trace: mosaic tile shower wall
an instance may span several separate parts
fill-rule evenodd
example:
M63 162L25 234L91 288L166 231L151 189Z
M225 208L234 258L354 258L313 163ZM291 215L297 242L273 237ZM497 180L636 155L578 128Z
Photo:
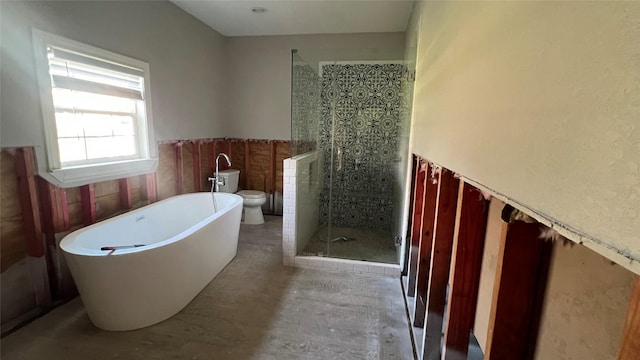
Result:
M328 171L324 171L323 188L320 197L321 223L328 223L330 196L332 200L331 223L338 226L391 231L393 227L393 191L396 163L399 158L399 140L401 133L401 93L405 66L400 64L333 64L322 66L321 116L319 148L323 151L324 169L333 169L333 175ZM334 143L332 160L332 136Z
M308 65L304 64L294 64L292 68L292 132L291 157L317 149L318 134L320 123L320 91L321 83L316 71Z

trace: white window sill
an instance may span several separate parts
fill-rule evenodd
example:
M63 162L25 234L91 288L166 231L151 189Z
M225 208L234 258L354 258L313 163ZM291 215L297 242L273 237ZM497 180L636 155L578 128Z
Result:
M92 183L123 178L155 172L157 168L158 162L157 158L132 160L101 164L72 167L50 171L46 169L39 169L39 175L56 186L64 188L80 186Z

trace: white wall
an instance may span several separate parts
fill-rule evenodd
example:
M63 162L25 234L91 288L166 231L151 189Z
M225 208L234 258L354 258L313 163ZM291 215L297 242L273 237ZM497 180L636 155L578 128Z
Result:
M377 33L368 34L276 36L236 37L228 38L228 48L229 62L228 71L230 78L228 89L232 96L228 99L229 111L227 136L238 138L276 139L287 140L291 138L291 49L300 49L306 61L335 60L337 51L340 60L363 58L370 59L386 49L392 49L392 53L384 53L384 57L391 56L403 60L404 33ZM311 48L315 51L303 51ZM325 53L328 58L322 58Z
M110 2L106 1L68 2L47 1L43 2L3 2L1 4L1 42L2 46L1 71L1 143L3 147L32 145L41 146L44 142L40 105L37 89L31 39L31 26L39 29L145 61L150 64L152 104L157 140L214 137L224 136L223 122L226 107L225 70L225 38L176 6L168 2Z
M465 176L573 230L573 239L580 239L597 251L638 272L640 256L640 94L640 2L420 2L413 11L411 30L419 28L417 73L412 130L412 151Z

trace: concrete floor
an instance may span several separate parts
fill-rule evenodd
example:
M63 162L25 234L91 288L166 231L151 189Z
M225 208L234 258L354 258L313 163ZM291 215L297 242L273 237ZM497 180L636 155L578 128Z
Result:
M282 265L281 217L266 216L266 225L241 227L238 255L186 308L168 320L143 329L126 332L108 332L97 329L90 322L79 299L58 308L0 341L2 360L28 359L245 359L413 359L401 287L399 279L286 267Z
M385 263L397 264L398 258L392 234L380 230L362 229L358 229L345 227L333 226L330 237L327 225L321 225L316 231L300 255L315 256L326 256L337 258L378 262ZM331 241L327 242L327 240L345 236L346 240ZM320 253L324 255L317 255Z

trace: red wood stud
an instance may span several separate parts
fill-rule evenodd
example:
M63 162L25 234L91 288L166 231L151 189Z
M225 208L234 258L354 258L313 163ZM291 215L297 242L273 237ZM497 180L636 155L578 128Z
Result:
M449 287L449 294L444 341L444 359L455 360L461 357L466 360L470 333L474 323L485 237L489 204L489 200L485 198L480 190L467 183L461 181L456 222L456 232L454 238Z
M447 289L455 224L458 194L459 190L459 180L452 171L443 168L441 172L437 198L437 206L433 242L431 252L431 261L429 275L425 329L423 340L423 359L440 359L440 348Z
M131 183L129 178L119 179L119 191L120 205L121 209L128 210L132 208L132 200L131 187Z
M202 185L203 181L201 173L201 142L197 140L193 142L193 150L192 154L193 158L193 170L194 192L198 192L202 191Z
M209 171L212 172L215 168L215 159L217 155L217 140L213 140L209 145Z
M87 226L96 223L96 210L95 195L94 184L89 184L80 187L81 201L82 216L84 225Z
M269 190L270 193L275 194L276 182L276 145L275 141L271 140L269 141L270 151L270 170L271 182Z
M26 252L28 256L37 257L42 257L45 253L43 242L41 237L42 229L36 186L34 171L33 148L20 148L16 150L15 163L15 167L18 183L18 188L21 210L25 228Z
M176 193L181 195L184 191L183 164L183 147L181 142L177 142L174 146L174 163L175 167L176 187Z
M63 188L58 188L58 192L59 198L58 205L60 208L60 212L62 217L61 227L55 230L58 232L61 232L70 230L70 223L67 196L66 190Z
M245 185L246 189L251 189L250 180L250 173L251 169L250 162L250 144L249 140L245 140L244 142L245 154Z
M540 225L515 221L507 225L501 241L494 288L492 309L490 314L489 331L486 349L486 359L531 359L534 351L540 312L541 299L544 295L551 253L551 243L540 239Z
M55 247L55 237L53 207L54 196L53 193L53 186L41 177L37 177L38 188L40 195L40 205L42 224L42 229L45 235L46 241L49 246L54 245Z
M141 189L142 197L150 203L157 202L157 185L156 176L155 172L150 174L142 175L141 182Z
M630 298L626 321L622 335L622 342L619 353L618 360L636 360L640 351L640 276L636 276Z
M408 278L407 295L412 297L415 296L416 286L416 280L418 264L419 247L421 238L422 218L424 209L425 191L425 182L428 165L427 163L419 158L416 158L416 177L414 183L414 194L412 214L412 225L409 254L409 267ZM424 162L425 167L421 166Z
M25 230L25 248L28 259L28 264L31 277L31 284L33 288L36 305L43 308L48 308L52 302L51 295L50 279L55 279L51 258L47 254L42 236L42 228L36 181L34 172L35 168L33 148L27 147L17 149L15 157L15 168L18 186L18 193L23 221Z
M429 163L426 171L425 180L425 190L420 237L417 266L414 314L414 326L419 327L423 327L424 325L427 301L429 274L430 269L432 245L434 236L438 191L440 179L440 173L434 170L434 165Z

